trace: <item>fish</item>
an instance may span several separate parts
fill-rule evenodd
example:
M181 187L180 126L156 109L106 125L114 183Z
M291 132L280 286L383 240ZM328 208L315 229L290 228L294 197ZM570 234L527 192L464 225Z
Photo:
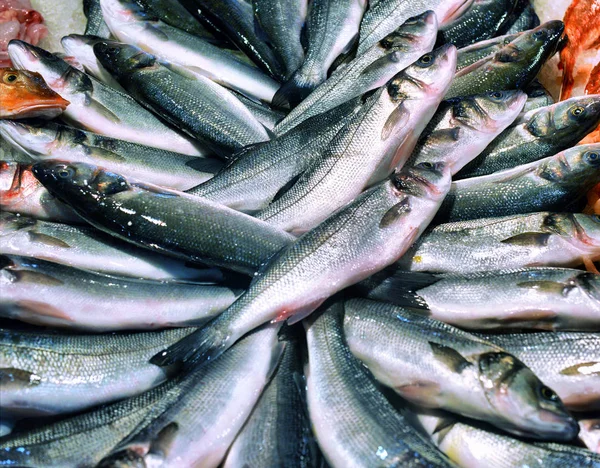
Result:
M254 213L265 208L280 194L284 193L286 186L292 183L318 159L334 137L354 116L361 108L363 101L360 97L349 101L327 112L311 117L285 133L276 137L269 141L248 147L235 154L231 161L211 179L187 191L187 193L201 197L247 213Z
M18 418L64 414L80 411L99 405L138 395L155 387L173 375L173 370L162 369L148 363L148 358L167 343L172 343L192 332L192 327L151 332L112 334L104 335L92 334L82 335L0 329L0 363L2 379L1 387L3 396L0 405L2 412Z
M112 33L119 41L136 46L162 60L188 68L192 68L197 72L222 85L264 102L270 103L280 85L277 81L264 74L261 70L238 59L235 55L191 34L166 24L156 18L147 16L144 11L134 4L125 0L100 0L104 17Z
M277 92L273 100L273 104L278 107L293 108L316 88L327 79L328 70L338 56L343 53L350 51L357 41L359 28L367 5L367 0L340 0L333 2L326 0L312 0L310 5L307 22L307 41L306 54L301 66L296 70L292 76Z
M466 11L451 22L444 25L440 32L440 39L446 43L452 43L459 49L478 42L489 39L501 32L510 20L513 13L517 6L519 0L474 0Z
M100 0L83 0L83 11L87 21L84 34L97 36L103 38L109 38L111 33L110 30L104 20L100 4Z
M224 274L220 270L191 264L175 259L157 254L111 237L91 227L70 225L39 220L28 216L3 211L0 215L0 254L15 255L54 262L80 269L116 276L163 281L171 280L205 282L220 282L224 280Z
M188 76L181 70L161 64L154 56L128 44L103 42L94 45L94 52L99 61L138 102L191 137L199 140L222 158L227 159L236 151L246 146L268 140L269 136L265 128L240 101L224 88L203 76Z
M587 192L587 203L586 207L583 212L589 214L593 214L600 215L600 183Z
M496 53L519 37L523 33L518 33L516 34L500 36L475 43L458 49L457 60L457 72L487 57L491 57Z
M475 425L471 422L463 422L450 415L435 416L419 413L419 419L438 447L455 463L462 467L469 468L478 468L482 466L489 468L502 468L518 466L553 468L562 468L566 466L576 466L584 468L597 468L600 464L600 457L585 449L566 444L546 443L532 443L508 436L487 426Z
M535 373L515 355L486 339L482 339L441 322L390 304L362 299L351 299L344 303L344 335L351 353L364 363L378 381L412 403L431 408L439 408L468 417L483 420L499 428L516 435L544 440L571 440L578 434L578 424L553 389L545 385Z
M304 51L301 41L301 35L305 24L308 8L308 0L257 0L252 2L254 9L254 16L260 27L267 37L270 44L283 67L283 78L288 79L301 66L304 59Z
M584 205L583 200L587 191L600 181L600 144L577 146L540 160L483 176L460 180L454 183L436 218L436 223L445 222L462 221L471 219L554 210L579 211Z
M573 147L600 123L600 95L593 95L574 98L527 112L513 125L498 137L474 160L467 165L454 179L457 180L486 175L536 161Z
M142 424L128 437L123 440L98 466L123 466L123 461L133 459L141 463L151 463L157 467L180 466L201 466L214 467L219 466L238 433L250 415L278 362L285 347L278 339L279 324L270 324L244 338L218 360L205 367L198 368L181 378L177 385L181 397L164 406L162 411L146 423Z
M273 109L265 104L256 101L245 96L244 95L233 90L230 90L235 97L242 102L242 103L263 126L274 134L274 129L278 122L279 122L284 118L286 114L278 110Z
M579 439L584 443L587 448L593 452L600 454L600 418L595 418L591 419L580 419L579 422L580 428Z
M392 177L360 195L353 201L333 214L316 228L308 232L292 244L282 249L260 270L246 292L227 310L205 327L154 356L150 362L163 366L183 362L187 367L215 359L246 333L266 322L287 320L291 324L305 318L329 297L343 289L370 276L397 260L420 235L436 212L450 185L450 172L442 163L419 165L396 173Z
M302 366L300 343L294 338L285 341L285 348L275 374L264 390L254 410L232 445L223 464L223 468L233 468L245 466L274 466L290 468L317 466L318 452L311 429L306 406L305 383Z
M505 216L494 218L487 218L439 225L427 231L395 265L401 270L464 274L489 271L508 270L539 266L556 267L577 267L600 259L600 217L576 213L561 213L540 212L530 214Z
M377 466L382 467L418 467L422 466L449 467L454 465L435 448L431 441L413 426L402 413L398 412L379 390L364 368L352 355L345 342L343 331L343 303L339 300L305 322L309 358L305 370L307 381L307 395L308 409L318 443L329 465L339 467Z
M336 210L350 202L366 188L387 178L397 167L401 168L413 149L417 139L434 113L450 84L455 70L456 50L453 45L445 45L423 56L411 66L399 73L367 99L358 113L334 137L317 162L301 175L297 182L280 197L254 216L274 226L297 235L301 234L315 227Z
M74 34L70 34L61 38L61 44L68 57L72 57L83 67L83 71L105 84L125 94L125 90L99 62L94 53L93 46L97 43L105 41L107 39L96 36L90 36Z
M395 271L382 273L380 278L370 280L371 284L363 289L368 298L387 301L405 307L422 308L433 318L464 329L518 329L580 331L600 331L600 275L573 269L533 267L524 269L494 271L461 275L451 274L435 274Z
M85 163L65 163L51 160L35 163L33 173L52 193L70 206L91 225L111 235L133 244L190 261L213 266L222 266L242 273L253 274L265 262L295 238L290 235L247 215L202 198L136 181Z
M425 54L433 49L437 30L437 22L434 12L428 11L414 18L410 18L401 26L359 57L355 58L345 66L337 70L324 82L313 91L280 122L274 130L278 133L284 133L308 118L327 111L355 97L384 85L397 74Z
M194 156L206 154L206 149L200 148L198 143L176 132L142 107L130 96L119 92L72 67L62 59L44 50L21 41L11 41L8 48L11 59L17 68L35 71L41 74L50 87L71 102L62 116L72 125L81 128L108 136Z
M555 103L554 99L547 89L543 87L543 86L538 80L534 80L525 90L529 97L528 100L523 109L523 113L529 112L529 111L543 107L549 106Z
M169 25L175 27L195 36L199 37L211 42L216 43L217 39L208 31L202 25L178 0L134 0L146 12L148 16L152 15Z
M380 0L366 12L360 26L359 42L356 55L359 56L389 34L407 19L428 10L434 11L437 17L439 27L441 27L462 16L470 7L474 0L416 0L409 2L402 0Z
M31 170L31 163L0 161L0 207L3 211L31 216L38 219L61 222L69 224L84 224L83 220L70 208L52 196L34 176Z
M511 89L523 89L533 81L548 58L554 54L564 30L564 24L560 21L549 21L532 30L525 32L493 55L482 59L467 67L461 69L456 76L445 98Z
M540 24L540 20L530 0L517 1L523 7L517 8L515 12L521 12L514 20L507 30L507 34L525 31L538 27Z
M213 159L200 158L159 150L155 150L135 144L116 144L124 148L113 148L109 146L113 140L52 122L41 124L7 121L0 120L0 135L35 161L51 159L59 159L66 162L88 162L125 175L132 175L146 181L168 188L186 190L210 179L223 164Z
M585 332L519 333L484 335L480 335L485 339L501 347L516 356L533 370L537 376L554 389L567 407L574 411L596 410L600 409L600 334Z
M42 118L49 119L59 116L66 108L71 103L49 88L40 74L33 72L11 68L0 68L0 119Z
M0 282L3 292L0 301L0 316L34 324L77 330L87 330L96 332L173 327L197 326L225 310L241 292L224 286L191 284L174 282L163 282L122 278L81 270L51 262L12 255L2 255L0 259Z
M186 8L203 24L217 34L224 36L232 42L242 51L261 69L277 80L282 80L285 75L284 67L275 53L264 40L265 33L259 30L259 26L254 19L254 14L252 3L244 0L184 0L180 3Z
M408 160L408 164L417 164L426 161L446 160L451 167L452 176L460 171L465 164L465 160L471 161L475 155L479 154L487 148L489 144L515 120L526 101L526 95L519 91L498 91L485 94L453 99L442 103L434 116L430 121L419 139L416 146Z

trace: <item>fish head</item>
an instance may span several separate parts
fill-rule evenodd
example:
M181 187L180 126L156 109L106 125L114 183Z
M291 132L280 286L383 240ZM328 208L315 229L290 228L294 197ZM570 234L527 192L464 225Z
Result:
M549 138L557 140L566 140L575 143L581 139L592 130L600 123L600 95L592 95L573 98L551 105L546 108L538 109L532 112L532 115L527 124L527 129L532 135L542 138Z
M41 186L32 173L30 164L14 162L0 161L0 207L8 209L16 209L23 204L27 204L29 199L34 199Z
M392 100L399 101L406 99L424 99L430 96L439 96L445 94L453 78L456 69L457 51L456 47L450 44L446 44L422 56L410 66L396 75L388 82L387 89Z
M425 197L434 201L441 201L446 195L450 188L451 180L451 172L450 165L443 161L424 161L410 167L406 167L391 176L391 181L393 186L397 193L413 195L421 198Z
M478 364L479 368L479 379L487 400L505 420L497 424L524 436L539 438L550 438L567 441L572 440L578 434L579 428L577 422L569 413L561 400L555 392L540 381L531 370L515 357L505 352L488 352L479 356Z
M153 21L157 20L156 16L152 15L150 11L146 11L139 5L134 2L125 0L102 0L100 3L103 15L110 28L115 27L120 24L134 24L140 21Z
M397 29L382 39L379 43L380 47L386 50L399 49L399 51L407 50L418 45L431 49L435 43L438 27L437 17L433 11L429 10L421 14L413 17L407 20Z
M593 261L600 260L600 215L589 215L581 213L568 214L572 219L572 232L571 237L574 241L579 243L581 251L586 251L587 254Z
M525 104L528 95L523 92L518 90L509 90L507 91L495 91L483 94L471 96L454 98L449 100L451 107L452 116L451 121L454 125L467 127L482 132L489 132L496 133L500 128L504 128L514 121Z
M91 201L96 202L104 197L116 194L130 189L130 185L123 176L107 171L95 165L83 163L69 163L56 160L46 160L33 165L32 172L39 182L45 186L51 194L64 201L72 202L76 205L80 202Z
M61 114L70 103L50 88L39 73L26 70L19 70L11 68L0 68L0 118L31 118L35 117L48 118L54 118Z
M157 62L154 56L149 54L134 46L128 44L111 41L103 41L95 44L93 50L98 60L118 81L138 70L154 66Z
M27 123L16 121L0 120L0 135L13 145L32 157L47 154L50 148L58 143L59 137L58 125L51 123L44 125L28 122Z
M70 34L61 38L61 44L67 55L80 58L83 57L85 62L91 54L91 49L95 43L107 40L97 36L89 35Z
M578 285L585 294L593 299L594 302L600 302L600 274L586 272L578 274L574 282Z
M561 152L550 158L538 167L538 173L540 177L555 183L564 185L581 187L582 193L585 193L600 181L600 143L594 144L580 145Z

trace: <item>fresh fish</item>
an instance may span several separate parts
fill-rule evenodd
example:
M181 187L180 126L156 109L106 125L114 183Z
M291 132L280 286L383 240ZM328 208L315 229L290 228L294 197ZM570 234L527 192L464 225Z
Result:
M99 62L94 53L93 46L97 43L107 39L96 36L89 36L73 34L61 38L61 44L67 55L74 58L83 68L85 72L105 84L123 93L127 93L123 88Z
M104 38L109 38L111 33L108 27L104 21L100 4L100 0L83 0L83 10L85 17L86 15L87 22L84 34L87 35L93 35Z
M522 34L510 43L491 56L484 58L461 70L457 74L448 93L446 98L517 88L522 89L532 82L548 58L554 54L564 29L564 24L560 21L551 21Z
M519 34L507 35L497 37L476 43L459 49L457 56L457 72L475 63L484 58L492 56L504 47L512 42L521 35L520 32Z
M307 23L307 49L305 58L301 66L285 84L278 90L272 103L277 106L292 108L305 98L316 88L327 79L327 73L329 68L340 54L347 52L353 47L357 39L360 23L366 8L367 0L339 0L335 1L323 0L311 0Z
M14 162L0 161L0 208L4 211L31 216L38 219L56 221L71 224L83 224L83 220L70 208L51 195L48 191L35 177L31 171L31 164Z
M170 26L155 18L149 17L135 5L125 0L100 0L104 17L112 32L119 41L134 45L164 61L191 68L218 83L265 102L270 102L280 85L255 67L241 61L234 55L202 39Z
M350 352L343 336L343 306L341 302L337 302L321 313L316 319L306 322L309 360L306 367L308 408L316 437L327 461L333 467L362 467L366 466L389 467L446 467L453 466L410 422L391 405Z
M587 448L593 452L600 454L600 417L590 419L580 419L579 422L580 428L579 439L585 444Z
M15 119L39 117L48 119L56 117L65 111L70 102L64 99L58 94L49 88L40 74L24 70L18 70L11 68L0 68L0 119Z
M68 335L35 331L19 331L0 329L0 361L2 380L2 398L0 405L3 413L19 417L44 416L73 412L140 394L164 382L172 373L148 363L148 358L163 347L165 343L174 343L194 330L183 328L155 332L96 335Z
M487 335L483 338L503 348L516 356L533 370L537 376L554 389L566 405L571 409L577 411L585 410L600 409L600 333L580 333L556 332L554 333L524 333Z
M495 138L513 122L518 115L526 100L526 95L519 91L497 91L490 93L461 98L455 98L442 104L422 134L408 162L410 164L417 164L427 161L431 162L445 160L450 164L453 175L460 171L466 162L472 160L474 156L481 153L490 143Z
M58 159L67 162L86 162L99 165L106 169L127 175L132 175L142 180L165 187L182 190L188 189L211 178L221 166L220 162L205 158L198 158L160 150L145 151L146 147L139 147L137 152L128 151L130 147L118 153L109 148L96 145L94 140L99 140L103 143L111 140L106 138L52 122L45 123L41 125L26 123L0 120L0 135L5 138L12 144L35 160ZM133 143L125 146L138 146Z
M405 23L366 52L332 74L325 82L320 85L279 123L275 129L278 134L285 132L312 116L325 112L349 100L366 92L384 85L395 75L425 54L433 49L437 30L437 21L433 12L429 11L417 17L408 19Z
M242 102L242 103L263 126L272 132L279 121L280 122L286 115L285 113L271 108L264 104L258 102L245 96L244 95L233 90L230 90L233 95Z
M0 463L9 466L38 466L62 468L67 467L93 467L125 437L166 401L176 400L179 396L176 380L170 380L156 388L136 397L130 398L87 412L43 426L38 426L30 430L0 440Z
M486 426L481 427L457 421L455 417L448 415L441 417L420 415L419 419L436 444L452 461L465 468L506 468L510 467L553 468L578 467L585 468L598 468L600 464L600 458L587 450L570 445L548 444L533 444L505 435Z
M514 19L507 30L507 34L511 34L521 32L536 28L540 25L540 20L535 11L535 9L530 0L517 0L519 5L515 11L520 13Z
M578 211L580 202L583 209L586 192L600 181L600 144L590 144L577 146L541 160L484 176L461 180L454 183L436 218L437 222L459 221L479 218L545 211L557 210Z
M549 106L555 103L554 99L550 93L543 86L538 80L534 80L525 90L528 95L528 99L523 109L524 113L531 111L531 110ZM593 94L592 92L587 94Z
M440 408L469 417L486 421L513 434L546 440L572 440L578 432L578 425L555 392L541 382L534 372L513 355L487 341L448 325L393 305L361 299L353 299L345 303L344 332L350 351L367 366L377 380L392 389L410 402L432 408Z
M155 16L160 20L169 25L182 30L190 34L212 42L216 41L213 35L207 31L181 3L177 0L133 0L149 15Z
M136 103L129 95L123 94L77 70L58 57L40 48L32 46L24 42L14 40L9 45L9 54L13 62L17 67L39 72L53 90L60 93L71 102L62 116L75 126L108 136L190 155L199 155L203 153L197 143L181 135L165 125L159 119Z
M402 270L442 272L465 274L476 272L507 270L538 266L575 267L600 259L600 217L576 213L555 213L542 212L538 213L491 218L444 224L437 226L423 235L397 264L398 268Z
M445 45L423 56L411 66L399 73L367 99L361 109L345 127L340 130L315 164L302 174L296 183L284 194L255 216L279 228L295 234L300 234L314 228L336 210L350 202L369 186L386 178L396 168L402 166L412 151L419 136L435 112L451 82L455 70L456 50L453 45Z
M465 167L454 179L462 179L481 176L535 161L550 156L574 146L590 132L594 130L600 122L600 95L592 95L573 98L550 106L532 110L524 115L512 126L499 136L474 160Z
M29 323L80 330L103 331L130 329L148 329L197 325L202 324L229 306L240 292L221 286L190 284L174 282L167 283L120 278L81 270L50 262L11 255L0 257L2 296L0 300L0 316L7 318L12 318Z
M113 42L105 42L94 45L94 51L99 61L139 103L194 138L199 140L223 158L228 159L233 152L249 145L268 140L269 136L266 130L242 103L224 88L203 76L188 76L179 69L163 65L153 56L146 53L134 46Z
M295 238L247 215L204 199L138 182L84 163L65 164L58 161L45 161L36 164L33 170L35 174L51 192L71 206L89 223L101 230L131 243L190 261L203 263L213 266L222 266L246 273L253 273L266 261Z
M266 322L290 319L292 323L306 317L330 296L386 267L398 259L422 232L436 212L450 185L450 172L441 162L409 168L393 175L390 179L363 193L352 202L332 215L317 227L277 253L261 270L245 293L226 311L202 329L153 357L152 362L162 366L181 361L191 363L215 359L246 333Z
M355 115L360 110L362 103L361 98L355 98L327 112L310 118L290 130L268 142L249 147L239 152L227 166L211 179L187 192L245 212L255 212L267 207L270 202L317 160L333 138Z
M285 349L277 370L274 376L267 386L246 424L236 438L223 465L224 468L261 467L304 468L317 466L317 451L307 414L305 389L299 343L293 340L285 342Z
M460 17L470 7L474 0L414 0L408 2L404 0L380 0L366 12L360 26L360 38L356 56L361 55L394 30L401 24L409 18L430 10L436 13L439 26L445 25Z
M189 467L193 466L216 467L220 465L235 437L250 415L280 358L284 345L278 341L277 332L280 326L273 323L247 336L215 362L187 375L177 384L181 397L164 407L163 411L149 422L138 427L134 434L124 440L100 466L123 466L123 460L137 459L138 466L172 467L176 466Z
M260 33L264 36L264 32L258 30L255 23L252 2L243 0L180 0L182 5L202 22L206 26L215 32L226 37L248 56L259 67L277 80L283 79L285 75L284 67L274 52L268 45Z
M203 268L139 248L111 237L93 228L41 221L23 215L4 212L0 214L0 254L15 255L50 261L73 267L111 275L157 280L223 281L223 274L217 269Z
M289 79L294 72L299 68L304 60L304 52L301 40L301 33L304 27L308 6L308 0L254 0L253 3L255 15L262 30L266 33L275 53L283 66L285 79Z
M517 270L505 270L461 275L417 273L396 271L382 274L370 290L367 286L365 293L369 298L391 302L402 306L422 308L435 319L466 329L505 329L510 328L550 330L600 331L600 275L571 269L537 267Z
M480 41L486 40L498 34L510 19L512 13L516 7L519 0L474 0L466 11L460 16L453 21L446 24L440 29L440 39L447 43L453 43L458 49Z

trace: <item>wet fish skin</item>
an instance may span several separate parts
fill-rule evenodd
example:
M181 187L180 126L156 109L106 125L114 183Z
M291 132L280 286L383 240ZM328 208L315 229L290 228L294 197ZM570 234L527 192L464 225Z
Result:
M271 108L264 104L255 101L233 90L230 90L232 94L244 104L252 114L264 127L273 132L274 129L278 122L284 118L286 114L280 111Z
M111 464L102 462L99 466L114 466L115 461L126 460L132 456L158 467L176 466L197 466L216 467L220 465L233 441L252 411L278 362L284 347L276 335L281 325L271 324L250 334L233 347L218 360L188 374L177 384L181 397L165 406L162 412L144 424L140 424L135 432L121 443L106 460ZM155 447L161 447L160 452Z
M199 140L224 159L230 158L232 153L246 146L270 139L266 130L254 117L247 108L226 89L202 76L189 77L177 69L162 64L153 56L144 52L137 47L126 44L105 42L94 45L94 51L99 61L139 103L194 138Z
M327 112L308 119L289 131L267 142L244 149L235 155L225 168L208 181L186 192L196 195L244 212L253 213L265 208L289 182L309 168L321 155L335 135L347 124L360 109L364 101L359 97L345 103Z
M300 67L304 59L304 51L301 41L301 33L304 27L308 8L308 0L301 0L253 0L254 13L262 29L267 35L270 42L284 69L284 78L289 79L294 72Z
M253 412L233 443L223 464L224 468L233 468L247 466L275 466L289 468L317 467L317 449L308 419L300 344L293 339L285 341L285 349L275 374L265 389Z
M93 228L44 221L18 214L3 212L0 216L0 254L15 255L50 261L77 268L111 275L161 281L176 280L201 281L223 281L223 274L220 270L191 265L179 260L157 254L134 246L111 237Z
M525 114L513 125L497 138L474 160L467 165L454 179L457 180L486 175L520 165L529 163L550 156L574 146L599 125L600 121L600 95L590 95L574 98L531 111Z
M479 272L517 269L525 267L544 266L553 267L577 267L587 259L594 261L600 259L600 217L576 213L557 213L541 212L537 213L481 219L440 225L426 232L396 264L399 269L403 270L441 272L464 274Z
M105 232L128 242L162 253L212 266L222 266L244 273L252 274L268 259L294 239L291 235L285 233L249 216L201 198L143 183L103 170L99 167L82 163L65 164L58 161L44 161L36 164L33 170L36 177L54 194L69 205L89 223Z
M524 33L490 57L484 58L461 70L456 76L446 98L510 89L523 89L536 77L540 69L549 57L555 53L559 41L564 30L564 24L560 21L550 21L534 29Z
M430 441L411 425L407 419L393 407L381 393L363 367L352 355L345 342L343 332L343 302L336 302L304 323L306 327L309 359L305 371L307 378L307 399L309 412L317 440L328 463L335 467L353 467L370 466L391 467L396 466L411 467L432 466L440 467L453 466L448 459L436 450Z
M280 86L278 82L266 75L260 70L239 59L233 52L225 50L193 35L164 23L156 18L149 16L136 5L127 0L101 0L103 13L112 33L118 40L138 47L156 56L161 60L192 69L216 82L264 102L270 102Z
M226 308L233 302L240 291L221 286L134 280L109 276L77 269L55 263L23 257L7 255L0 257L0 281L3 293L0 302L0 315L6 318L12 318L29 323L96 332L132 329L148 329L197 325L204 323Z
M412 154L408 160L408 164L417 164L427 161L432 162L445 160L451 167L451 171L453 175L460 171L467 161L471 161L474 155L479 154L486 149L492 140L496 137L512 123L518 115L524 104L527 96L519 91L498 91L482 95L478 95L462 98L456 98L442 103L423 132Z
M534 80L525 90L529 97L523 109L524 113L528 112L532 110L552 105L555 101L551 94L544 88L538 80Z
M482 335L483 338L505 349L516 356L533 370L537 376L557 392L559 396L568 407L575 411L600 409L600 374L594 370L600 365L600 337L599 333L579 332L555 332L553 333L518 333L486 335Z
M388 266L402 255L427 226L445 195L450 183L450 172L440 163L412 167L395 174L391 178L367 191L292 244L282 249L262 268L246 292L226 311L202 329L153 357L151 362L163 366L182 361L188 366L216 358L247 332L266 322L290 319L292 323L310 314L330 296Z
M327 79L327 73L336 58L341 54L351 49L356 42L361 21L367 5L367 0L341 0L334 2L326 0L312 0L309 10L307 22L307 48L305 58L302 64L291 77L277 92L272 103L278 107L293 108L306 97L316 88Z
M455 70L456 50L453 45L445 45L422 57L412 65L396 75L366 100L361 109L332 140L317 162L300 176L299 180L284 194L255 216L279 228L299 235L315 227L332 213L357 197L364 189L385 179L397 168L401 168L413 149L419 136L432 116L449 86Z
M71 102L62 117L75 126L109 136L195 156L202 155L203 151L198 144L176 132L138 104L130 96L117 91L72 67L62 59L42 49L14 39L8 46L10 58L18 68L25 68L40 73L52 89L65 97Z
M153 15L165 23L191 34L209 41L215 41L214 36L207 31L188 11L178 0L133 0L149 15Z
M439 26L441 27L459 17L469 8L474 0L415 0L408 2L401 0L379 1L366 12L360 26L359 43L356 56L359 56L397 28L401 24L409 18L422 13L427 10L433 10L436 14Z
M113 149L110 144L115 140L51 122L41 124L4 121L0 121L0 135L16 147L30 156L33 161L52 159L59 159L66 162L87 162L99 165L109 170L137 177L141 179L164 187L182 190L188 189L211 178L222 164L212 159L193 157L123 142L116 142Z
M501 36L478 42L468 46L458 49L457 62L457 72L477 62L482 59L493 55L505 46L509 44L521 35L521 33Z
M84 34L87 35L93 35L104 38L110 38L110 30L104 21L99 0L83 0L83 10L85 17L86 15L87 22Z
M460 221L488 217L543 211L562 210L578 211L578 204L587 191L597 184L600 177L600 144L590 144L577 146L541 160L484 176L461 180L454 183L436 218L436 222Z
M0 71L0 119L43 118L49 119L59 116L66 108L71 103L48 87L41 75L30 71L3 67Z
M426 53L432 50L437 30L437 22L434 12L428 11L414 18L410 18L396 30L387 36L363 54L337 70L323 83L314 90L277 125L276 130L278 134L288 131L310 117L327 111L349 100L366 92L384 85L398 73Z
M517 357L485 340L438 321L390 304L362 299L353 299L345 302L344 331L350 351L367 366L377 380L392 389L410 402L432 408L438 408L485 421L514 434L545 440L572 440L578 432L578 425L554 391L548 387Z
M519 15L508 29L507 34L525 31L538 27L540 24L540 20L536 13L534 8L530 1L522 1L519 3L524 4L524 8L521 9L521 13Z
M52 196L44 186L33 176L30 163L24 163L4 161L0 161L0 206L3 211L27 215L38 219L61 222L69 224L83 224L83 220L69 207Z
M165 343L173 343L190 333L193 329L183 328L153 332L98 335L69 335L28 331L0 330L0 363L3 378L2 389L3 396L0 405L3 413L17 417L44 416L80 411L95 406L138 395L162 383L173 373L149 364L147 359L163 347ZM131 378L133 372L136 378Z

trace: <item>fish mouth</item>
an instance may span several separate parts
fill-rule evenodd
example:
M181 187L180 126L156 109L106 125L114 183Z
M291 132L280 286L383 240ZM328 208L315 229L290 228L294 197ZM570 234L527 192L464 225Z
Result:
M3 117L6 118L25 118L42 117L53 118L58 116L65 111L70 102L61 98L50 102L20 103L20 105L13 107L8 106L7 109L10 115Z

